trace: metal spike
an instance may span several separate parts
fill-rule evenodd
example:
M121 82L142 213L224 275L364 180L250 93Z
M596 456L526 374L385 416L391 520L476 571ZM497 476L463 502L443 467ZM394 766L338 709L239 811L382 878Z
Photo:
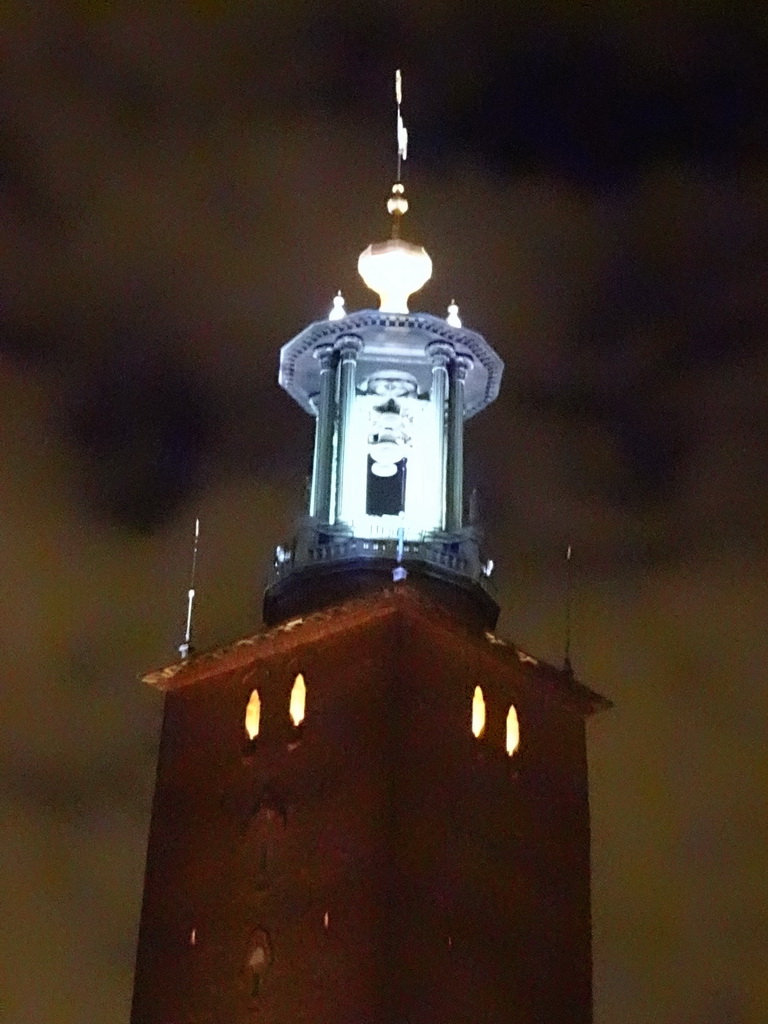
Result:
M193 607L195 594L195 585L200 523L199 518L196 518L190 581L190 585L187 596L188 601L187 606L187 614L184 641L180 644L178 649L182 659L188 658L193 649L191 644L192 626Z

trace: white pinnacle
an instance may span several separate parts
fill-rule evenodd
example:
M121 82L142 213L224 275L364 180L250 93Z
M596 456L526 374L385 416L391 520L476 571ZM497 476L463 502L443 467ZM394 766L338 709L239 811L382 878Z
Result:
M458 314L459 312L459 308L454 299L447 308L447 314L446 321L449 325L457 328L461 328L462 324L461 320Z
M344 318L347 314L344 306L345 302L342 292L339 290L337 294L333 299L333 304L328 316L328 321L337 321Z

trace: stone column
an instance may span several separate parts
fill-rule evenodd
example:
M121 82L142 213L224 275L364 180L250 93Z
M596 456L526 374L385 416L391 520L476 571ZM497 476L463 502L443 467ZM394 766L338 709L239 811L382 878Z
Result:
M445 529L446 500L446 402L448 390L449 374L448 368L455 351L451 344L440 342L434 342L427 345L426 352L432 363L432 382L430 398L433 407L434 453L435 470L433 479L437 494L436 508L437 514L435 526L440 530Z
M336 457L335 503L334 522L342 522L342 512L344 505L344 493L346 472L345 459L349 448L348 439L352 409L356 391L356 369L357 355L362 346L362 340L357 335L346 335L339 338L335 345L338 355L337 375L338 379L338 403Z
M317 413L310 499L310 515L325 523L329 522L330 516L332 469L333 459L333 431L335 415L335 399L334 350L332 345L321 345L314 350L313 355L318 360L320 368L320 386L316 409Z
M473 362L466 356L458 356L450 363L449 378L448 419L448 439L446 475L446 531L451 532L459 531L463 524L463 442L464 392L466 375Z

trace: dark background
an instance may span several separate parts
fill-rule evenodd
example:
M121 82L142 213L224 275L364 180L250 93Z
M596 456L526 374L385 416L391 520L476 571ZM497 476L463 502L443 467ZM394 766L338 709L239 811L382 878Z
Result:
M416 306L439 314L455 295L466 325L482 330L507 363L501 398L467 428L467 477L481 488L504 614L499 631L556 662L564 651L564 546L574 544L574 663L580 675L617 705L591 724L596 1024L763 1024L768 1019L766 621L768 229L768 44L764 14L717 4L543 4L231 3L221 1L191 13L132 8L106 17L99 5L23 4L0 18L0 639L2 647L0 1020L5 1024L113 1024L127 1019L161 702L137 681L141 671L173 660L180 640L194 517L202 517L196 622L200 647L256 631L265 570L298 509L311 452L311 421L275 385L279 345L326 311L340 286L350 310L374 304L354 272L359 251L388 231L384 206L394 170L392 71L402 66L410 141L408 234L430 250L436 270Z

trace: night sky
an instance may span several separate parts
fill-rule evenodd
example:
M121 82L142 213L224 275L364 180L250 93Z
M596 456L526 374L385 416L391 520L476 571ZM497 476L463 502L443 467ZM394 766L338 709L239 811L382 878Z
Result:
M24 4L0 19L0 626L4 679L0 728L1 1024L111 1024L127 1022L161 705L138 675L173 660L182 630L194 518L201 518L196 642L206 648L256 631L269 556L300 510L313 424L275 383L279 345L326 312L338 287L352 310L376 304L356 276L357 254L389 231L384 204L394 175L393 71L402 66L409 135L407 236L427 247L436 269L416 306L440 315L454 295L466 325L482 331L507 363L501 397L466 430L467 481L480 488L503 613L499 631L543 658L563 658L565 545L574 544L573 659L578 675L617 704L590 724L596 1024L764 1024L768 1017L768 707L766 621L768 599L768 20L724 4L541 4L300 2L229 4L220 0L197 14L131 12L103 18L99 4Z

